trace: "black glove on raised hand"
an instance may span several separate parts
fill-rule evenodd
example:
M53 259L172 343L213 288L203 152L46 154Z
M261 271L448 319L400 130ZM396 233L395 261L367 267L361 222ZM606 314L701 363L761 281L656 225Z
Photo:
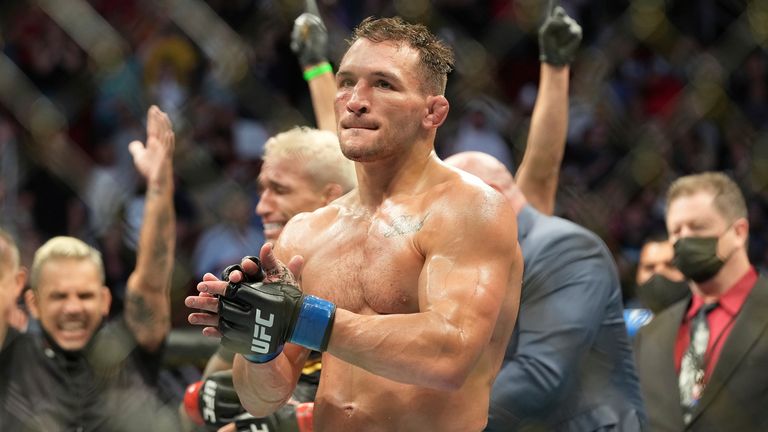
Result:
M540 61L556 66L563 66L571 63L574 59L582 38L582 30L579 24L568 15L562 7L558 6L553 9L552 14L548 16L542 25L539 30L539 41Z
M209 429L214 430L234 421L245 412L235 391L232 379L232 370L215 372L205 379L189 386L185 395L184 403L187 414L195 423L206 425Z
M331 302L312 296L306 296L294 285L286 283L261 283L254 280L263 280L263 273L255 278L245 277L244 281L237 283L230 282L225 294L219 297L219 323L218 328L222 335L221 343L226 348L244 355L249 361L262 363L271 360L279 354L286 342L294 343L318 351L324 351L327 346L335 314L336 306ZM243 270L236 264L227 268L222 276L225 280L234 269Z
M309 12L305 12L295 19L291 37L290 47L297 56L300 64L304 68L318 64L327 61L328 43L328 32L322 20L318 15Z

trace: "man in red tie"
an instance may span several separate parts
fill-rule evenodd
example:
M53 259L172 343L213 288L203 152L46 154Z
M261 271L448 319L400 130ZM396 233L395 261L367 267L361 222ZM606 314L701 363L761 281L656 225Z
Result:
M635 341L637 363L651 431L712 430L768 431L768 413L764 408L768 402L768 381L763 362L768 354L768 279L759 276L749 261L747 250L749 227L745 200L737 184L723 173L708 172L680 178L671 185L667 195L666 225L674 248L674 265L687 277L693 296L681 300L657 315L652 322L640 331Z

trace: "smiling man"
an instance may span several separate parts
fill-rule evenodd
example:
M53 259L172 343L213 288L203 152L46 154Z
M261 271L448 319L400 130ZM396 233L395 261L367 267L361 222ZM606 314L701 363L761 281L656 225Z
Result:
M173 166L174 136L169 118L154 105L148 112L146 145L135 140L128 146L137 169L147 182L147 195L136 266L127 283L124 314L118 319L105 323L111 304L110 290L104 285L104 266L99 252L79 239L61 236L50 239L36 251L30 273L31 290L27 291L26 300L34 317L40 321L41 334L21 333L9 327L0 347L0 431L113 431L117 432L178 430L177 420L172 409L164 409L155 393L164 341L170 329L170 282L175 246L175 215L173 205Z
M265 153L259 177L260 197L256 212L262 219L265 237L269 241L276 241L286 223L294 216L300 213L313 211L327 204L351 190L356 184L354 166L339 152L339 141L334 133L305 127L297 127L270 138L265 145Z

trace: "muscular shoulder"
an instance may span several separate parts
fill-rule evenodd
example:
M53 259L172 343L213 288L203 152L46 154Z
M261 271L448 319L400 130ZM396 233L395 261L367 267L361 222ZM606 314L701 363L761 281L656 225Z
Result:
M455 177L451 177L443 186L443 190L438 190L436 203L447 207L445 214L469 217L474 220L485 222L516 222L516 217L511 206L504 196L477 178L463 173L456 173Z
M454 241L462 237L471 242L478 241L501 242L510 245L515 243L517 232L516 216L511 206L505 197L475 177L456 172L446 176L446 181L436 185L425 200L425 212L429 215L425 220L425 228L421 237L427 245L431 240L450 239Z

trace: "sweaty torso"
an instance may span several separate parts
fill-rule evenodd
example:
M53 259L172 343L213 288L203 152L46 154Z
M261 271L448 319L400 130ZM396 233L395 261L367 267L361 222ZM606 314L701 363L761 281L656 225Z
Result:
M447 185L429 193L405 199L386 201L374 211L362 210L346 197L334 204L305 217L309 219L295 238L302 238L302 245L292 245L290 252L304 255L305 264L301 277L302 291L333 301L339 307L358 314L407 314L420 312L420 295L425 283L422 273L426 255L421 236L432 235L438 230L451 228L445 225L452 210L438 196L449 192ZM465 431L480 430L486 422L490 386L500 363L506 341L494 337L463 386L457 391L445 391L405 384L378 376L326 353L323 358L322 374L315 404L315 429L321 431Z

